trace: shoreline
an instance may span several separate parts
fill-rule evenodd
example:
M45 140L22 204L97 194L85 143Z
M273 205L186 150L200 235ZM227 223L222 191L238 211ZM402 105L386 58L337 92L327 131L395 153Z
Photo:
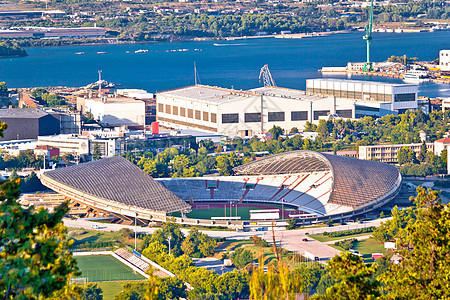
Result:
M339 31L318 32L308 33L297 33L283 34L269 35L247 36L225 37L193 37L181 39L172 40L150 41L122 41L108 42L108 40L101 41L95 42L90 41L85 43L78 43L58 45L42 45L20 46L24 48L54 47L86 46L107 45L121 45L144 44L169 43L195 42L208 41L231 41L235 40L258 39L272 38L285 39L299 39L303 38L326 37L331 35L340 34L346 34L350 33L357 32L356 30L341 30ZM71 40L69 39L60 39L63 40Z

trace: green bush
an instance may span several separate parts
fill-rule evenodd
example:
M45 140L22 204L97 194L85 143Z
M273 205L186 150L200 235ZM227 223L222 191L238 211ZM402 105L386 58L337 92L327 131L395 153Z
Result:
M346 236L364 233L370 233L372 232L377 228L373 226L370 227L357 229L345 231L327 232L323 232L324 237L325 236L332 237L337 237Z
M202 253L200 252L194 252L192 255L193 258L203 258L204 257Z
M357 241L357 239L347 239L345 240L336 242L335 245L341 247L346 250L348 250L354 247L354 246Z

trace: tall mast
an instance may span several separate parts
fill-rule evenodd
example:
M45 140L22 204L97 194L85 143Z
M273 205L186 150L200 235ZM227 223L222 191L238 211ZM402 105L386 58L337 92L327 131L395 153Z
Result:
M99 77L99 81L98 82L99 86L98 97L101 98L102 94L102 85L101 76L102 70L98 70Z
M196 86L197 84L197 72L196 67L196 63L194 60L194 80Z
M365 26L365 30L366 34L363 38L366 42L367 46L367 59L365 64L364 65L363 70L366 71L373 71L373 67L372 63L370 59L370 47L372 38L373 20L373 0L371 0L370 3L369 15L368 22Z

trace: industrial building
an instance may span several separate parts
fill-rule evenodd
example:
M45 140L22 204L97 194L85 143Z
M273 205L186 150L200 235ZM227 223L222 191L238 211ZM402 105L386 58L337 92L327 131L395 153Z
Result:
M416 110L418 107L417 97L418 91L418 85L414 84L395 84L378 82L349 80L325 78L319 78L317 79L310 79L306 80L306 84L307 92L315 94L330 95L340 98L344 98L353 99L359 101L365 101L365 103L358 104L357 110L362 112L355 115L358 118L365 115L382 116L393 112L402 113L408 110Z
M58 113L48 113L37 108L13 108L9 109L0 109L0 121L5 123L9 126L4 132L4 137L0 139L2 141L17 140L32 139L36 139L38 136L45 135L59 134L61 129L60 116Z
M439 66L442 72L443 71L450 71L450 50L441 50L439 53Z
M103 95L99 97L77 97L77 109L84 112L90 112L97 121L106 126L144 126L145 122L146 106L144 101L136 100L132 98L119 96L110 97Z
M313 95L301 91L276 87L267 87L259 88L248 91L242 91L202 85L197 85L159 93L156 98L157 104L157 120L164 126L175 128L196 128L220 133L232 136L252 136L267 131L275 125L288 131L294 127L303 128L307 121L312 122L318 122L319 118L335 113L339 113L346 118L354 118L354 101L340 98L337 102L335 97L329 96Z
M5 11L0 11L0 20L17 20L34 19L43 18L47 16L52 18L61 17L65 16L67 14L63 11L59 10L44 10L46 11L38 10L33 10L29 11L21 10L3 10Z

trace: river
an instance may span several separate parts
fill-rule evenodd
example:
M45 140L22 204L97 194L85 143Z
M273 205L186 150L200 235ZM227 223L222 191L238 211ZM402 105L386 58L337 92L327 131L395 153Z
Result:
M267 38L231 41L216 41L134 44L91 45L56 47L34 47L26 49L29 55L23 58L0 59L0 81L6 81L9 87L66 86L83 86L95 81L98 76L97 71L102 70L104 79L119 84L125 88L141 88L153 92L182 87L194 84L194 61L196 64L200 83L210 85L240 89L250 89L260 85L258 78L260 68L267 63L278 86L300 89L305 89L305 79L326 76L316 71L324 66L345 66L348 61L358 62L365 61L366 46L362 38L363 32L352 33L331 35L326 37L315 37L299 39L285 39ZM383 61L392 55L413 57L417 57L421 60L435 60L442 49L450 49L450 30L441 32L407 33L374 33L371 52L373 61ZM450 97L450 85L425 83L419 85L419 95L434 97ZM377 77L352 76L353 79L384 81L398 83L402 80ZM134 53L138 49L149 50L145 53ZM344 75L330 75L334 77L348 78Z

